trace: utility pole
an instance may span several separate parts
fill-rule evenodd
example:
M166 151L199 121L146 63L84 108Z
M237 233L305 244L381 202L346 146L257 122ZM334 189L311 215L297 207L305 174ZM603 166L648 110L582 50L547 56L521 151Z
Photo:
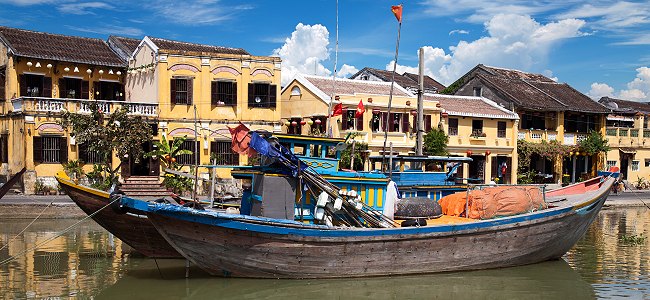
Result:
M416 155L423 155L423 143L424 125L423 104L424 82L424 48L421 47L419 50L419 82L417 96L418 96L417 103L417 110L416 133Z

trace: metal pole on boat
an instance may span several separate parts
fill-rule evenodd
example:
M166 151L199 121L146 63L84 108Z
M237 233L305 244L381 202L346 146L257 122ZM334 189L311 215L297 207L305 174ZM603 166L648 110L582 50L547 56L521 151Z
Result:
M194 144L195 142L194 160L195 158L194 165L195 169L194 170L194 185L192 197L193 201L197 201L197 195L198 173L198 157L200 145L198 144L198 140L199 138L197 130L198 130L197 125L197 109L196 105L193 105L194 109L194 131L195 139Z
M383 143L382 152L382 171L385 171L385 166L386 162L385 157L386 145L388 137L388 128L389 128L387 123L390 119L391 110L393 94L395 79L396 68L398 61L399 45L401 33L401 18L398 25L398 32L396 46L395 57L392 74L391 81L391 85L389 95L387 110L386 120L387 122L383 122L384 139ZM392 156L392 150L391 153Z
M390 142L389 147L390 151L389 156L389 163L388 167L389 171L389 177L393 178L392 177L392 173L393 159L392 155L393 151L393 144L394 143Z
M416 138L416 155L423 155L423 138L424 130L423 125L424 121L423 110L423 104L424 82L424 48L421 47L419 50L419 79L418 94L417 105Z
M350 167L351 170L354 170L354 158L355 146L356 140L353 139L351 152Z
M216 176L216 169L217 168L213 167L211 171L211 175L210 200L210 207L213 208L214 206L214 192ZM216 159L213 159L212 164L214 166L216 165Z
M466 197L466 201L465 210L466 218L469 218L469 200L471 185L468 184Z

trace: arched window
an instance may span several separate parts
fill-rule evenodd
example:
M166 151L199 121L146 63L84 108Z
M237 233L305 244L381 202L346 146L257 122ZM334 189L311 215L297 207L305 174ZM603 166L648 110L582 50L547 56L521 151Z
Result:
M291 95L294 96L299 96L301 95L301 91L299 87L298 86L294 86L291 90Z

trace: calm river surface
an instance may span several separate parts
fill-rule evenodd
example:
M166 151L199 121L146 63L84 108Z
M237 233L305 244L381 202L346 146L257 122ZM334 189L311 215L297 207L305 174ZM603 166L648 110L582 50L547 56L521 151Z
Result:
M521 267L481 271L450 273L418 276L333 280L266 280L232 279L210 277L197 268L190 268L190 279L185 279L184 260L159 260L147 259L132 253L130 247L112 236L91 220L84 221L62 236L56 238L56 234L79 221L74 219L37 221L22 234L17 236L32 220L0 220L0 262L13 255L18 257L8 264L0 264L0 299L210 299L291 299L299 297L321 299L516 299L650 299L650 211L646 208L611 208L602 211L588 233L562 260ZM622 236L647 237L641 242L631 243ZM36 249L32 248L49 240L46 244Z

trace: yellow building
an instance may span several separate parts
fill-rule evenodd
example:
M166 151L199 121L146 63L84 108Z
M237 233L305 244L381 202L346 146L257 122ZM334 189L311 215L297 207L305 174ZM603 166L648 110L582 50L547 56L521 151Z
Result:
M153 140L158 140L164 134L168 140L184 136L188 138L181 148L199 152L199 164L211 164L210 155L218 157L217 164L226 165L247 164L246 157L232 152L229 127L235 127L241 122L254 130L279 131L282 102L277 100L280 94L280 59L276 57L253 56L243 49L189 43L150 37L145 37L133 48L133 40L120 37L110 37L115 45L122 45L130 53L126 82L126 101L150 103L158 106L157 124L158 134ZM128 176L146 175L159 170L157 162L148 159L136 165L132 162ZM194 155L187 155L179 158L182 164L194 164ZM219 177L230 177L229 170L223 169L218 171Z
M3 101L0 114L1 150L2 167L0 173L4 176L10 176L24 168L28 169L23 176L25 193L33 193L37 177L52 187L56 184L52 176L58 171L62 170L62 164L69 160L81 158L92 163L93 155L85 151L83 145L77 145L64 128L57 124L62 110L77 112L87 111L89 101L100 98L107 111L124 104L124 90L123 85L126 69L126 63L103 40L51 34L4 27L0 27L0 96ZM155 104L152 113L145 109L149 104L132 103L135 112L155 117Z
M606 120L606 131L605 136L611 149L606 156L606 167L616 166L619 167L625 179L633 183L637 182L640 179L644 181L650 181L650 129L648 124L650 121L650 105L647 103L602 97L599 102L605 105L612 110L611 114L607 115Z
M494 101L499 105L515 112L520 116L518 139L536 143L558 141L564 145L575 146L593 130L604 133L604 117L610 110L565 83L559 83L545 76L516 70L487 66L479 64L443 91L443 93L470 96L482 96ZM557 157L551 160L542 158L538 155L533 155L530 166L524 166L527 170L535 171L538 183L561 183L563 174L568 174L573 182L583 176L595 175L595 171L602 167L598 165L598 157L583 156Z
M369 144L370 155L380 155L384 145L385 127L388 131L388 143L393 143L393 152L405 155L413 154L416 141L415 127L417 97L399 85L395 83L390 116L387 110L391 82L342 79L334 80L330 77L299 75L282 90L282 115L284 132L296 134L322 134L326 132L327 114L332 95L334 96L333 107L340 103L343 108L342 115L331 118L333 136L343 138L353 133L355 140ZM510 171L516 162L517 115L487 99L479 97L467 97L426 94L424 100L424 128L426 133L434 127L441 127L447 132L451 131L448 149L452 155L473 157L475 161L463 171L464 178L475 178L481 182L489 183L493 177L498 177L498 172L485 172L505 164ZM366 110L360 118L355 117L360 101ZM516 182L516 173L508 171L506 177L508 182ZM449 129L449 119L455 124ZM472 133L478 133L478 137L472 137ZM481 123L480 131L476 126Z
M517 114L502 107L487 98L470 96L457 96L437 94L424 94L425 103L432 101L440 104L443 111L440 125L448 136L449 140L447 148L451 156L467 156L473 159L466 168L462 169L463 178L471 178L480 183L489 183L493 181L502 183L513 184L517 182L517 143L519 118Z
M231 152L228 126L233 127L241 122L253 129L280 130L280 63L280 58L253 56L242 49L196 44L146 37L141 40L112 36L107 40L50 34L0 26L0 97L4 101L0 113L0 175L8 177L24 168L28 169L23 177L25 193L32 194L37 177L47 185L57 186L53 176L63 168L62 164L69 160L80 159L87 163L87 171L92 168L91 164L97 159L73 138L58 124L62 110L87 113L89 101L97 101L102 111L111 112L122 106L127 106L131 114L145 117L154 131L154 140L160 140L164 134L169 139L186 136L189 140L181 147L199 152L199 163L210 164L210 155L218 157L217 163L224 165L246 164L246 158ZM144 159L137 163L132 157L122 165L122 176L159 175L160 167L156 159ZM178 157L180 163L194 164L194 155ZM217 174L221 177L230 177L229 170L222 170ZM143 145L145 151L152 150L152 143ZM121 158L113 157L113 165L118 165Z

